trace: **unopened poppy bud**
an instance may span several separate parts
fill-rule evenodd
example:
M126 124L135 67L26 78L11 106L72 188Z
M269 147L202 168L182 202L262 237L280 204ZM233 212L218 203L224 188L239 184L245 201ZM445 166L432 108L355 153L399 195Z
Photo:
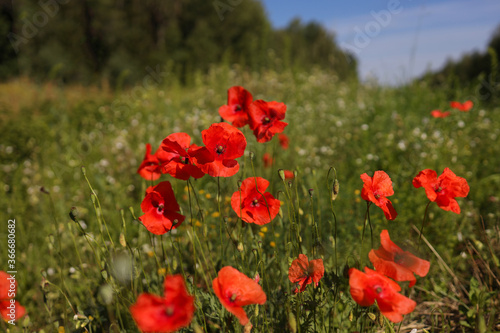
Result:
M331 196L332 201L336 200L337 197L339 192L339 183L337 179L335 179L333 185Z
M369 311L368 316L372 321L375 321L377 319L375 314L374 314L370 312Z
M348 264L345 264L344 268L343 269L343 277L347 279L349 278L349 273L348 273L350 268Z
M278 214L280 217L281 218L283 219L283 213L281 207L280 208Z
M249 153L249 156L252 161L253 160L255 155L251 150Z
M81 169L83 175L85 176L86 174L86 170L84 166L82 166Z
M120 233L119 240L120 244L122 247L126 247L127 245L125 237L126 236L122 233L124 232Z
M291 332L296 333L297 331L297 326L296 319L293 313L289 312L288 323L289 327Z
M289 188L292 188L293 183L291 182L293 181L289 181L288 184Z
M69 213L70 218L75 222L78 222L77 218L78 216L78 211L76 207L71 207L71 209Z
M237 249L239 252L243 252L244 248L242 243L241 242L237 245Z
M293 170L294 179L295 178L297 178L298 172L297 170Z
M309 189L308 191L311 198L313 197L313 193L314 189Z
M285 179L285 173L283 169L279 169L278 172L280 178L283 182Z

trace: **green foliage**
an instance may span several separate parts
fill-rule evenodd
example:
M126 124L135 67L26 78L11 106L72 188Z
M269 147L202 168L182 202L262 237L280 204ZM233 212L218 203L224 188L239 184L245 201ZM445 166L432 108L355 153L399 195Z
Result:
M343 78L356 75L355 61L338 48L333 36L317 23L304 25L296 20L287 29L279 31L272 28L260 2L255 0L234 1L178 0L167 1L157 0L142 0L116 1L112 0L59 1L36 2L25 0L20 0L7 5L7 0L0 5L0 31L10 38L0 41L0 79L20 74L43 80L52 80L64 82L97 83L107 79L113 88L140 82L148 73L145 68L174 64L171 80L178 80L183 83L191 83L199 73L207 73L212 66L239 64L250 70L288 68L287 58L296 69L307 70L314 64ZM282 48L285 43L290 43L290 47ZM48 8L44 3L52 4Z
M235 318L223 309L210 286L220 268L229 264L252 278L258 273L268 300L265 305L245 307L256 332L328 332L392 330L375 306L362 308L353 301L349 293L347 269L369 265L367 254L371 247L368 235L360 242L366 206L360 197L360 174L383 170L393 179L395 194L391 199L399 215L395 221L386 221L381 210L371 209L375 245L381 230L389 229L394 242L431 262L431 271L411 289L404 287L402 291L420 304L415 311L404 319L403 328L420 323L439 332L463 322L470 326L495 331L498 314L498 261L493 259L500 248L499 220L500 216L499 147L494 144L500 134L499 106L478 104L468 113L456 112L444 120L429 117L430 110L448 105L450 95L461 100L474 91L433 89L425 81L398 89L341 80L323 71L247 71L235 66L212 67L206 75L199 75L189 89L170 81L154 87L126 90L102 101L90 95L71 105L63 93L58 99L41 101L17 115L8 104L0 132L1 180L0 219L17 218L18 301L28 308L29 320L25 322L27 332L53 331L61 325L68 331L137 331L128 309L142 291L161 295L164 274L183 274L190 292L195 296L197 310L191 326L183 331L200 328L207 332L244 331ZM145 190L150 184L135 174L149 141L155 150L163 138L174 132L187 132L201 145L201 131L220 120L217 108L226 103L228 87L242 84L258 99L283 101L287 106L285 133L290 137L290 148L283 151L275 140L259 145L248 128L242 129L248 141L247 152L239 161L242 167L235 177L220 180L220 199L217 181L207 176L189 183L162 176L171 183L186 220L177 230L164 236L152 236L137 219ZM412 178L425 167L441 172L446 166L467 180L472 190L467 198L458 199L462 214L443 211L431 203L424 235L441 259L419 240L412 225L420 226L427 201L424 191L411 186ZM237 181L255 174L272 182L268 190L284 202L280 216L264 228L240 222L227 200L238 189ZM309 285L304 293L294 294L288 275L289 264L300 252L325 261L325 275L316 289ZM297 177L289 184L279 178L278 169L297 170ZM261 159L266 151L275 157L273 168L265 168ZM333 185L340 189L332 204ZM339 185L333 183L332 165ZM444 261L454 275L441 267Z

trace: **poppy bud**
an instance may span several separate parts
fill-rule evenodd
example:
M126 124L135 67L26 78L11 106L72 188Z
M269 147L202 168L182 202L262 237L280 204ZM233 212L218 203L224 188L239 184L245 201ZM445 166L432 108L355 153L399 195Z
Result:
M311 198L313 197L313 193L314 189L313 190L312 188L308 190L309 194Z
M243 252L244 248L242 243L240 242L237 247L237 249L239 252Z
M336 200L337 197L339 192L339 183L337 179L335 179L333 185L331 196L331 200L333 201Z
M122 233L124 232L120 233L119 240L120 243L122 247L126 247L127 245L125 237L126 236Z
M252 161L253 160L255 155L251 150L249 153L249 156Z
M78 211L76 207L71 207L71 209L69 213L70 218L75 222L78 222L77 218L78 214Z
M349 278L349 274L348 273L350 268L348 264L346 263L343 269L343 277L347 279Z
M279 169L278 172L280 178L283 182L285 179L285 174L283 169Z
M291 332L295 333L296 331L297 333L297 325L295 316L290 311L288 319L288 324Z
M293 183L291 182L293 181L289 181L288 184L289 188L292 188Z
M293 170L294 179L295 177L296 179L298 174L297 170Z

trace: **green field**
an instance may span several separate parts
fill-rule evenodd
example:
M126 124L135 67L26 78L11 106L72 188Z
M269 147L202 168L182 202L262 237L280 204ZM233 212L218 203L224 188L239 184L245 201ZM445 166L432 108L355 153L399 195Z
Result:
M1 186L0 213L2 227L15 218L17 300L26 307L27 315L14 326L0 322L0 331L21 332L139 332L128 309L143 291L161 295L164 275L182 274L197 307L191 324L183 332L244 332L237 319L224 309L212 290L212 281L223 266L232 266L252 278L258 273L268 302L245 307L255 332L409 332L415 328L423 332L490 332L500 330L500 109L497 99L483 100L476 85L466 89L458 88L452 78L442 86L430 86L423 81L396 88L384 87L374 82L343 81L316 69L309 72L246 72L237 68L214 68L208 75L195 77L187 87L178 84L166 74L162 84L113 92L105 88L69 87L18 80L0 86L0 166ZM259 144L248 127L242 129L247 141L245 155L238 159L241 170L233 177L216 179L207 175L190 183L164 175L159 179L170 181L186 221L173 232L158 237L148 232L138 220L146 188L152 184L135 173L144 156L146 142L152 144L154 152L165 137L174 132L187 132L196 144L202 145L201 131L221 120L217 108L227 103L227 89L237 84L246 87L255 98L286 103L286 133L290 139L290 149L281 149L277 139ZM370 213L374 247L378 249L380 231L388 229L395 244L432 263L428 274L410 288L404 282L402 293L417 302L416 308L398 325L385 320L376 306L359 307L350 296L347 268L372 266L367 256L372 246L369 225L362 240L367 205L360 195L362 173L372 176L375 171L384 170L392 179L395 194L390 198L399 216L388 222L380 208L372 205ZM240 180L254 176L264 177L272 183L267 190L282 201L281 214L264 227L242 222L228 203ZM466 198L457 198L461 214L442 210L434 203L430 203L421 241L418 236L428 201L424 190L413 187L412 180L422 169L434 169L440 175L446 167L467 180L471 190ZM291 263L301 253L324 260L325 274L316 289L311 285L303 292L295 295L287 274ZM434 109L449 110L452 101L472 100L475 104L470 112L453 111L448 118L432 118L429 113ZM0 229L0 262L7 263L7 227ZM296 170L297 177L290 183L280 180L277 169ZM331 201L333 167L341 188L335 201ZM276 158L273 166L265 168L261 157L267 152ZM0 270L9 270L6 263Z

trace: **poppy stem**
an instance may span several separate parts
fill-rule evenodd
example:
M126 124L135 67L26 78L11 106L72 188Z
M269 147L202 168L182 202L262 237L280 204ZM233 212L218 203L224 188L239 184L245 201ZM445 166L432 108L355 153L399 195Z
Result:
M334 210L333 201L334 201L332 196L330 202L330 207L334 220L334 258L335 272L338 277L337 252L337 222L336 215ZM337 180L336 169L333 167L331 167L328 172L327 177L327 184L329 195L331 196L333 192L335 187L335 183ZM333 182L330 182L329 179L330 173L333 169L334 175ZM331 188L330 184L332 184ZM331 228L331 224L330 222L330 226Z
M222 220L222 212L221 214L220 201L220 177L217 177L217 200L219 216L221 217L221 219ZM221 220L220 226L219 228L220 234L221 253L221 259L225 258L224 257L224 253L223 238L223 229L222 231L223 225L222 227L223 220L222 222Z
M364 222L362 234L362 244L364 241L364 236L367 222L368 222L370 227L371 233L371 244L373 249L373 232L370 218L369 211L371 204L371 202L367 201L367 210L366 210Z
M371 202L368 202L367 205L368 218L368 222L370 227L371 239L371 248L374 248L373 234L373 230L370 217L369 211L370 205L371 207Z
M420 231L418 240L417 245L417 252L418 250L420 245L420 241L422 236L424 225L426 221L428 210L428 209L430 205L431 201L429 201L427 205L425 210L423 219L422 224Z
M188 201L190 214L190 219L192 231L194 235L196 235L196 231L194 221L192 209L191 195L191 191L190 187L189 178L187 180L188 197ZM195 266L197 262L196 247L195 243L193 238L191 238L193 249L193 255ZM197 271L195 268L194 273L194 281L197 281Z

